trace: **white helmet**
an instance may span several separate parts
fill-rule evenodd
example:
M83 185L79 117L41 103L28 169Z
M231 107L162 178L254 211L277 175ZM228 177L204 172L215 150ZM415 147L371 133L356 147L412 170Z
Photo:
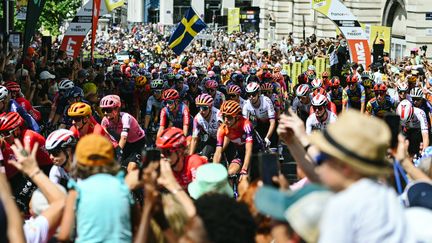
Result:
M48 150L53 150L71 147L75 146L76 142L76 139L72 131L65 129L59 129L55 131L54 131L50 134L46 140L45 144L45 148Z
M404 92L408 91L408 87L409 88L407 83L405 82L400 82L397 84L397 88L398 92Z
M313 79L311 83L313 89L315 89L319 88L323 86L323 83L321 79L315 78L317 79Z
M311 102L313 106L323 106L327 104L327 100L326 96L325 96L321 94L318 94L314 96Z
M0 86L0 101L1 101L5 100L8 96L9 93L6 87L4 86Z
M422 89L421 89L417 87L413 88L410 92L410 96L413 98L423 98L423 93Z
M64 91L75 87L74 83L72 83L74 82L68 79L65 79L60 82L58 87L60 91Z
M256 93L254 92L260 91L260 86L259 84L255 82L252 82L248 84L246 88L246 92L249 93Z
M308 95L310 93L310 89L309 85L305 84L301 84L301 86L300 84L296 90L296 96L302 97Z
M402 100L397 107L396 112L399 116L402 121L405 122L410 120L414 113L414 109L411 103L407 100Z

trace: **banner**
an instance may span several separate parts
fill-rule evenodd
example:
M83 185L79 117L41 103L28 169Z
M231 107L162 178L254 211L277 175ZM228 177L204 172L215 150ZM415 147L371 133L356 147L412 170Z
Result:
M91 60L93 64L94 58L94 47L97 31L98 20L100 15L100 10L101 0L93 0L93 7L92 24L91 43Z
M27 8L28 4L28 0L17 0L16 5L16 19L19 20L25 20L26 18Z
M390 53L391 43L391 27L384 26L366 25L366 29L365 30L368 36L369 41L369 45L372 50L375 39L375 37L378 42L381 38L384 42L384 52L389 53Z
M371 52L369 46L368 39L365 33L357 19L346 6L342 4L339 0L312 0L312 8L317 11L323 14L335 23L345 37L347 41L350 51L351 61L363 65L367 70L371 63Z
M315 62L317 77L321 79L322 78L322 74L325 70L326 72L326 67L325 60L326 62L325 58L316 58Z
M30 0L28 3L27 10L25 26L24 38L23 47L23 56L27 53L27 49L30 45L31 40L35 33L36 27L38 21L42 11L45 4L45 0Z
M67 56L75 58L79 55L81 49L82 43L90 30L92 26L93 6L93 1L88 1L83 7L78 10L76 15L71 22L65 34L61 44L60 49L66 52ZM123 2L125 1L105 0L101 1L100 8L99 16L102 16L108 13L107 2L110 4L117 3L110 6L116 6L118 2Z
M283 64L283 68L281 69L285 70L288 76L291 76L291 65L289 64Z
M229 8L228 11L228 34L230 34L234 32L235 31L240 31L240 9L238 8Z
M291 79L293 80L293 85L297 85L298 81L298 76L303 72L301 71L302 63L300 62L294 62L292 65Z
M313 65L313 61L308 59L309 60L305 60L302 64L302 66L301 71L303 72L307 71L309 66L312 65Z

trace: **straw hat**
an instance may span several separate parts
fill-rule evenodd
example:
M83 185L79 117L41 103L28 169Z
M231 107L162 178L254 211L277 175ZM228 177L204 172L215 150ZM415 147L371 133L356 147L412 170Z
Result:
M385 122L377 118L366 116L355 110L350 110L343 113L339 116L337 121L329 125L326 130L310 135L310 143L316 145L320 150L349 165L361 173L373 176L390 174L392 171L390 164L386 159L387 151L390 145L391 133L389 128Z

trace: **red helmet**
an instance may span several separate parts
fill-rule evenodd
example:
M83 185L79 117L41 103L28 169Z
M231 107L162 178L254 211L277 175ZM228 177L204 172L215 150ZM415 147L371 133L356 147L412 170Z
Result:
M210 88L214 89L218 87L218 83L214 80L208 80L207 82L206 80L205 87L205 88L209 89Z
M14 82L7 82L5 85L5 86L9 92L19 92L20 90L20 85L18 83Z
M358 78L357 75L349 75L348 77L347 75L346 81L349 85L351 83L356 83L358 82Z
M327 93L325 89L321 87L316 89L315 89L312 95L314 97L318 94L320 94L326 96L327 96Z
M325 70L322 74L322 78L328 77L327 78L329 77L329 73L326 71Z
M382 91L386 92L387 90L387 86L384 84L376 84L374 87L374 92L381 91Z
M180 97L178 91L174 89L169 89L165 90L162 94L162 99L166 101L167 100L172 100L179 99Z
M261 90L266 91L272 91L273 89L273 85L270 83L263 83L261 86Z
M170 127L166 129L162 132L162 133L156 140L156 146L161 149L173 149L182 148L186 146L186 138L184 135L182 130L178 128L174 127Z
M231 85L228 87L227 94L237 94L237 95L241 93L241 88L237 85Z
M300 84L296 90L296 96L303 97L301 96L306 96L310 93L310 89L309 85L305 84L302 84L301 86Z
M331 83L330 85L331 87L335 87L335 88L340 86L340 81L338 77L334 77L331 79Z
M24 121L22 117L16 112L10 112L6 114L1 116L0 119L0 132L9 131L10 131L19 127L23 125L24 123Z
M317 79L312 80L311 85L313 89L315 89L319 88L323 86L323 83L321 79L315 78Z
M326 96L321 94L317 94L316 97L315 95L311 102L313 106L323 106L327 104L327 98Z

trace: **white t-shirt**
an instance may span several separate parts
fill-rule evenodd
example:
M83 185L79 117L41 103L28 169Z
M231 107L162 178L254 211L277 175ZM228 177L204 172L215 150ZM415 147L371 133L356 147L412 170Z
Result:
M364 178L356 182L348 188L332 197L327 204L320 222L320 232L319 243L353 243L357 242L372 243L408 243L415 242L405 219L404 210L393 189L379 184L373 180Z
M43 216L38 216L35 218L29 218L31 219L25 221L25 223L23 227L26 240L27 243L44 243L48 241L49 225L48 220Z

